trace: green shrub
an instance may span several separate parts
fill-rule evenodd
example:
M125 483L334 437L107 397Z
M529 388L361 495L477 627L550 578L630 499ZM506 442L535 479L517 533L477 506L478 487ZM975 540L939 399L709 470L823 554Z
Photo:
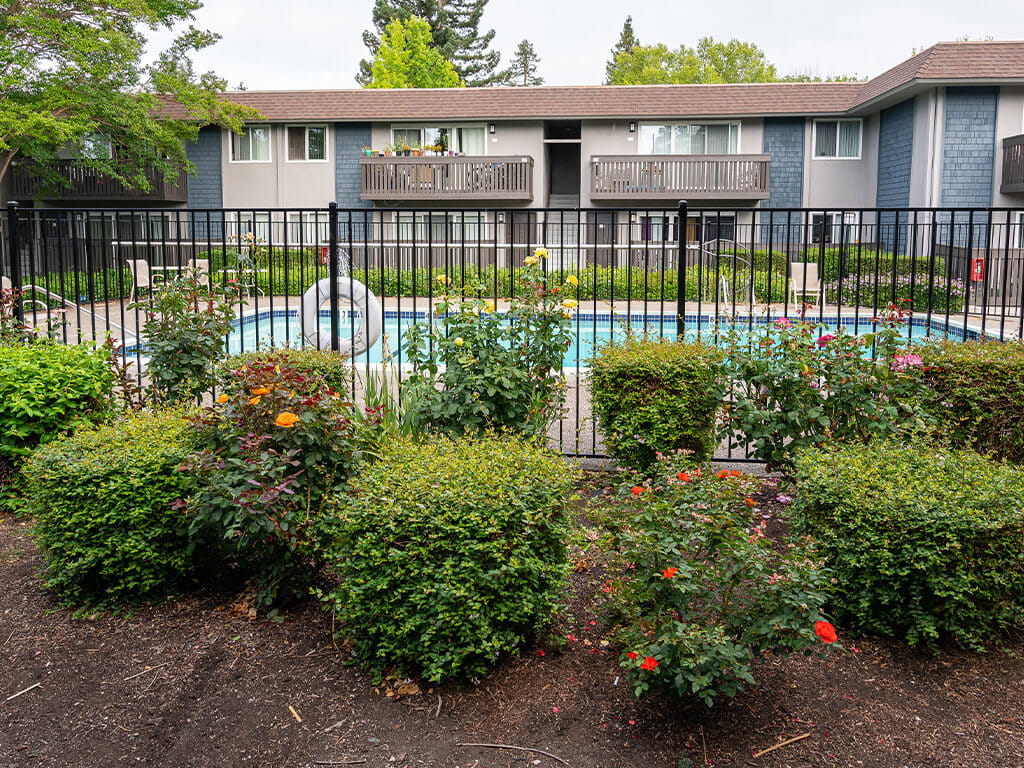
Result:
M933 258L928 255L913 256L866 248L858 249L855 245L844 248L834 247L822 249L816 246L804 250L801 255L801 260L811 261L820 263L819 276L822 282L847 281L856 281L857 277L892 276L916 276L919 282L927 282L928 275L935 275L937 279L945 278L946 264L943 258Z
M905 637L910 644L933 644L945 638L969 648L982 649L999 630L1021 625L1024 618L1024 472L967 451L930 446L908 447L887 440L864 445L826 445L800 453L796 460L796 502L792 510L795 529L815 539L836 580L833 608L839 617L864 630L878 634Z
M659 338L634 336L602 347L591 362L590 380L592 403L610 455L623 465L642 470L654 463L656 453L685 449L693 452L695 460L700 461L710 457L715 447L715 419L721 405L724 389L722 354L714 347L666 341Z
M419 674L428 680L480 677L502 653L515 650L553 618L568 570L566 551L568 518L576 475L565 460L534 444L508 436L487 435L478 439L424 444L400 443L354 479L350 493L338 497L330 558L341 580L336 590L321 596L335 613L357 656L380 676L394 667L402 674Z
M318 377L306 375L272 359L250 363L232 372L233 382L195 422L201 451L187 463L186 470L194 473L201 485L185 504L192 534L221 542L222 547L247 572L254 576L258 589L257 602L264 606L305 591L319 561L315 532L324 498L344 486L360 458L354 434L351 405L329 390Z
M929 392L928 408L941 426L942 431L955 445L966 446L1018 463L1024 463L1024 342L963 342L944 341L920 346L917 350L924 363L923 381Z
M851 276L840 282L824 283L826 302L833 304L877 308L893 303L901 303L905 308L916 312L940 314L959 312L963 310L967 289L963 281L957 279L947 280L941 276L930 278L926 275L894 277L887 273L877 275Z
M620 661L638 697L656 683L684 697L697 697L710 707L717 696L733 696L754 682L753 672L757 661L768 656L823 649L822 641L835 642L834 630L822 614L828 576L807 541L794 541L790 547L777 549L764 535L766 524L750 495L761 483L736 471L699 469L674 456L661 461L653 468L652 482L642 485L626 484L619 496L633 501L622 504L610 524L612 554L608 581L603 585L623 650Z
M194 430L179 412L162 412L148 415L133 415L97 429L81 430L37 450L24 464L26 509L36 517L36 532L46 565L45 584L68 603L111 607L168 595L184 584L191 571L186 519L171 503L187 495L193 486L193 477L175 470L194 449Z
M106 415L110 407L114 375L103 352L87 345L71 346L43 342L26 345L0 346L0 458L16 459L29 453L32 449L82 425L99 421Z
M339 393L348 392L351 388L353 374L351 358L337 353L309 348L305 349L290 348L247 352L230 356L224 360L220 366L218 378L218 386L223 387L234 385L236 378L231 372L248 365L268 363L280 365L310 377L312 386L319 382Z

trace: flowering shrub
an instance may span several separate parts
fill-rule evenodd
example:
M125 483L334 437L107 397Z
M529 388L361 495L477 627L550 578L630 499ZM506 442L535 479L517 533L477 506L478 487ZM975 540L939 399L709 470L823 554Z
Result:
M232 385L196 420L202 450L180 469L196 475L201 487L182 504L190 517L190 531L195 537L214 536L236 559L243 568L256 576L259 589L258 602L267 606L284 592L304 589L318 556L315 526L325 497L345 484L359 459L350 407L316 377L288 368L286 356L248 364L232 372Z
M713 347L631 336L624 340L602 346L591 363L590 381L594 408L610 455L623 465L642 470L654 463L656 453L684 449L692 451L698 461L709 458L714 448L715 419L722 402L724 383L721 353Z
M566 541L576 473L565 459L512 435L489 436L424 444L399 442L352 480L351 492L336 497L335 514L324 518L331 537L329 561L340 578L337 588L322 595L357 657L380 677L394 669L400 674L420 674L427 680L479 677L504 653L513 651L549 622L556 611L568 571Z
M174 470L195 448L195 434L185 417L175 411L127 416L114 423L94 429L83 429L38 449L24 464L26 510L36 518L35 531L46 567L44 582L68 604L112 607L171 594L186 584L192 570L186 519L171 509L172 502L193 488L193 478Z
M946 638L968 648L983 649L998 632L1024 623L1024 472L967 451L927 445L911 447L892 441L879 441L866 445L824 445L798 453L795 465L796 494L791 519L798 530L815 538L837 581L831 603L839 618L871 633L904 637L911 644L933 645Z
M915 312L943 314L963 311L967 290L964 281L957 279L947 279L926 274L894 276L887 273L876 275L871 274L850 276L841 282L829 282L824 285L827 303L842 305L876 307L899 302Z
M1017 463L1024 463L1024 341L1001 342L962 342L944 341L920 346L914 350L922 357L927 409L939 424L941 432L955 445L971 447Z
M796 652L808 654L836 641L835 631L822 615L827 577L808 540L791 541L779 550L765 537L765 525L751 496L757 483L741 474L692 468L675 457L657 462L642 494L631 493L621 519L612 521L612 574L607 589L618 640L624 645L621 660L638 697L655 685L667 687L680 696L699 698L710 707L718 696L732 697L753 681L754 664L759 658Z
M145 323L141 333L149 360L147 368L152 396L158 401L173 402L197 397L212 389L216 381L214 365L223 352L227 333L235 316L233 305L239 293L236 283L208 286L195 277L182 276L157 287L153 300L129 305L144 311Z
M561 409L564 384L559 374L564 353L571 341L571 315L578 302L564 296L577 279L571 276L564 285L548 287L539 262L547 253L539 248L520 272L519 291L506 312L499 314L491 301L444 293L435 306L436 316L430 323L418 323L405 332L406 355L414 371L406 384L406 417L416 429L439 431L452 436L491 428L512 430L527 435L542 435ZM442 293L448 283L443 274L436 279ZM477 286L469 292L483 292L484 286Z
M741 442L750 444L753 456L773 467L789 467L795 450L827 440L865 440L913 430L925 430L931 422L923 406L920 357L904 350L900 329L909 320L909 312L892 305L876 323L876 331L859 336L807 322L781 319L748 336L733 330L725 335L727 369L735 382L734 401L727 406L727 417L723 423L723 434L730 436L739 433Z

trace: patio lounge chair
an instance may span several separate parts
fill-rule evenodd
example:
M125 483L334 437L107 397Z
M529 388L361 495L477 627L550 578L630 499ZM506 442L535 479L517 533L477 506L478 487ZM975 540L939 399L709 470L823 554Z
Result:
M144 288L148 290L152 290L153 286L150 267L148 261L141 259L136 260L127 260L127 266L132 276L133 285L130 297L130 301L137 300L139 290Z
M23 298L23 306L27 308L33 306L44 311L48 311L49 307L45 302L38 299L30 298ZM5 291L9 291L13 290L13 284L9 277L0 275L0 290ZM35 289L35 286L29 285L23 285L21 290L26 294Z
M823 303L823 292L819 277L818 266L817 262L793 262L789 263L790 271L789 285L792 304L796 305L798 296L812 296L816 299L815 303Z

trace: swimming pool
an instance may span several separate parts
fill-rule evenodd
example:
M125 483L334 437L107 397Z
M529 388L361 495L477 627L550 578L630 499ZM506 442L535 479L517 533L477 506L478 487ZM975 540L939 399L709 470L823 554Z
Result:
M565 367L583 367L597 347L611 340L625 338L627 324L635 332L646 332L673 339L677 336L677 318L675 314L642 313L622 314L580 312L573 316L574 338L562 361ZM228 336L228 353L233 354L268 347L302 346L301 319L295 309L273 309L247 315L234 323L235 328ZM940 317L914 318L909 329L911 341L927 338L980 339L980 332ZM405 329L428 318L424 311L385 310L383 329L391 355L400 363L399 351ZM715 316L706 314L684 316L684 337L690 341L714 339ZM841 326L854 333L867 333L874 329L870 315L843 314L822 317L821 321L833 331ZM730 321L742 328L765 325L777 319L739 315ZM380 363L382 358L383 341L378 341L371 349L355 358L359 363ZM340 334L343 338L353 333L353 314L342 312ZM321 310L319 320L322 329L329 334L331 324L329 311ZM987 332L985 338L995 338Z

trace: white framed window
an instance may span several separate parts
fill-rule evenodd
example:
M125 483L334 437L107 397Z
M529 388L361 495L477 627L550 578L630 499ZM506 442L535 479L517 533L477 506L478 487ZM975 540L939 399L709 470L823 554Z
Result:
M314 126L287 126L287 161L292 162L327 162L327 127L322 125Z
M735 154L739 153L740 135L740 124L725 122L703 122L695 123L641 124L638 150L638 154L681 154L685 155L720 154Z
M409 245L414 241L420 246L430 244L435 246L448 244L455 247L464 243L468 246L486 241L486 214L482 212L455 213L451 212L425 213L399 212L397 216L397 229L399 241L404 245Z
M812 214L811 222L812 236L811 243L840 244L852 244L858 241L857 236L858 225L856 212L830 212L823 214Z
M269 212L254 212L242 211L228 217L228 233L229 239L242 245L265 245L271 241L271 217Z
M392 125L392 142L399 149L405 148L444 152L454 151L469 156L485 156L487 146L485 125Z
M259 126L251 125L242 127L241 133L231 133L231 162L271 162L270 138L271 132L270 126Z
M326 213L311 212L288 212L288 228L287 232L290 245L297 245L312 246L327 243L329 239L329 221Z
M861 153L863 120L859 119L845 119L841 120L813 120L813 157L817 159L860 159Z
M80 154L82 158L92 160L112 159L114 155L113 146L110 137L104 134L95 132L85 134L82 139Z

